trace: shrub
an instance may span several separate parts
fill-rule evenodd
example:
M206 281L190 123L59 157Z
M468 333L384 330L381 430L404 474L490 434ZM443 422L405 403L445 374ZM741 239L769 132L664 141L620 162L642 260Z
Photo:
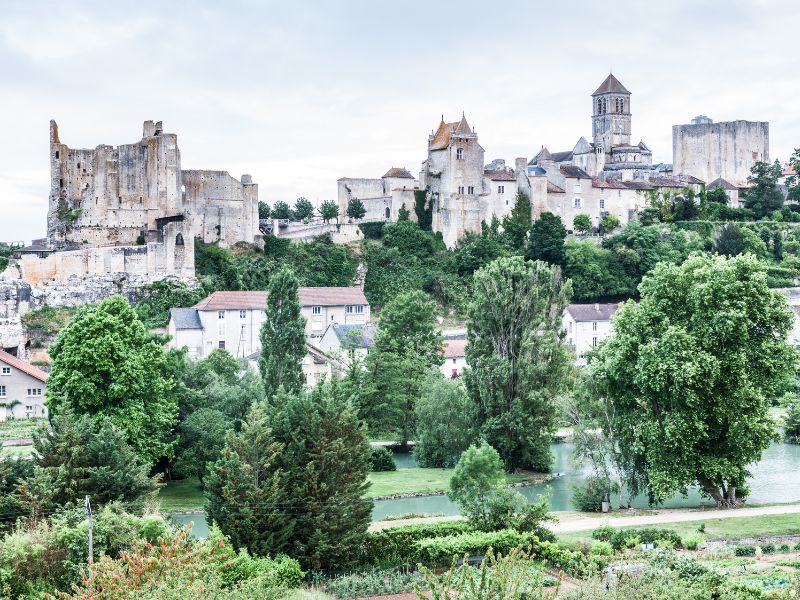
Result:
M798 551L800 551L800 542L797 542L793 548L793 550Z
M790 547L788 544L784 543L779 546L778 550L782 553L786 553L790 552Z
M702 543L704 540L703 536L694 534L690 534L692 535L688 535L682 539L682 544L685 549L690 550L696 550L700 543Z
M377 472L394 471L396 470L396 466L393 453L388 448L381 446L372 446L370 449L370 471Z
M654 544L659 540L666 540L672 542L676 548L681 547L681 538L675 531L667 529L653 528L642 528L640 529L632 529L618 530L613 533L609 541L615 550L619 550L625 547L634 547L640 543L649 544ZM631 545L630 540L638 540L635 544Z
M764 554L771 554L775 553L776 549L775 544L771 543L766 543L759 546Z
M368 533L365 541L361 548L360 563L384 566L408 566L413 565L419 560L415 543L419 540L450 536L473 531L472 525L465 521L448 521L434 524L402 526L390 528Z
M755 556L756 552L755 546L749 545L737 545L734 549L734 556Z
M421 559L427 564L435 566L443 566L448 564L454 559L466 556L481 556L486 554L490 548L497 553L506 554L516 548L523 548L538 543L538 538L529 533L522 533L509 529L492 532L473 532L452 536L419 540L416 544Z
M424 584L422 577L416 573L407 573L396 570L374 570L365 572L352 574L327 580L323 582L326 592L338 598L358 598L370 596L379 596L406 592Z
M591 536L593 539L601 541L609 541L616 531L615 528L609 525L604 525L592 531Z
M580 484L572 486L572 502L578 510L586 512L599 512L602 507L602 503L612 491L612 482L606 477L591 475Z
M597 541L592 543L589 553L602 556L609 556L613 554L613 549L610 543L603 541Z

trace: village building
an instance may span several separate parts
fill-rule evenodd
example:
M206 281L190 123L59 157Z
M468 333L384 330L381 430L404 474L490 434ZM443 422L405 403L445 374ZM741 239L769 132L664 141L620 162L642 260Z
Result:
M48 374L34 366L0 349L0 421L16 419L46 418L48 414L45 397Z
M562 326L566 334L565 343L575 354L577 364L581 365L585 364L585 356L601 342L609 337L612 332L611 319L620 306L616 303L605 304L595 303L593 304L571 304L566 308L562 320Z
M444 344L444 361L440 367L440 370L444 377L450 379L455 379L461 376L467 366L465 351L467 340L463 338L445 339Z
M267 291L216 291L191 308L171 308L166 332L172 337L167 347L174 348L186 347L191 358L202 359L216 348L226 349L234 358L244 358L260 350L260 329L266 317ZM302 316L306 319L306 338L312 343L318 341L329 323L354 324L366 324L371 320L370 306L360 287L303 287L298 290Z
M350 359L351 353L355 360L362 362L374 344L376 332L376 327L369 323L356 324L352 323L330 323L316 345L327 355L336 357L338 365L344 370L350 366Z
M330 381L335 370L339 368L336 360L312 344L307 344L307 351L301 362L302 371L304 376L305 386L310 389L324 381ZM259 362L261 355L260 350L245 357L248 368L258 372L260 371Z

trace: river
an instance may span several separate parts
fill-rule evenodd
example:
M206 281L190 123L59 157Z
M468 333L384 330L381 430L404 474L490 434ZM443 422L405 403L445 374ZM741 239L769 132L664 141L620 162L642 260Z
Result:
M751 468L753 477L748 481L751 491L748 502L754 504L800 502L800 445L774 444L765 451L761 461ZM562 474L549 483L518 488L521 493L532 499L537 498L549 488L551 493L550 502L552 511L562 511L573 510L570 495L570 486L583 480L587 470L572 464L572 443L555 443L550 446L554 456L553 472ZM381 520L391 516L399 516L410 513L455 515L459 514L456 506L444 495L376 501L372 515L373 520ZM701 498L696 489L691 489L687 497L677 496L664 503L663 507L694 507L705 503L711 505L709 500ZM203 515L174 515L173 520L181 525L194 521L193 534L204 538L208 531ZM395 460L399 468L417 468L411 454L396 454ZM635 499L633 505L638 508L648 507L646 496Z

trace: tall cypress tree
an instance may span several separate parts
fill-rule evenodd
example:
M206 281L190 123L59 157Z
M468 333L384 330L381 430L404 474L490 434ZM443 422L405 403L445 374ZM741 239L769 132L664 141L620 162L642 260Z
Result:
M265 320L260 331L261 348L260 369L268 397L274 395L282 385L287 392L302 391L304 383L301 361L306 354L305 319L301 314L298 292L298 280L290 269L283 268L272 277L269 285Z

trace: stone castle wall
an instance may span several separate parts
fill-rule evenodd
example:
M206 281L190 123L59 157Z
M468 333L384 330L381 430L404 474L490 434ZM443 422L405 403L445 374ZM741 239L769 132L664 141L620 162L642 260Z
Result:
M720 177L734 183L745 183L755 162L760 161L769 162L769 122L740 121L677 125L673 126L673 173L693 176L709 183Z

